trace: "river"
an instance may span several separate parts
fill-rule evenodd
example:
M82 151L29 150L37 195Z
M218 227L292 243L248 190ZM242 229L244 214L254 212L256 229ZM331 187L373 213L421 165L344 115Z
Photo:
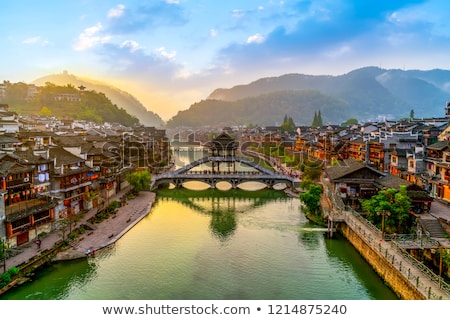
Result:
M132 300L245 300L367 300L398 299L395 295L349 243L338 235L331 239L320 227L308 221L302 211L302 205L298 199L287 197L281 190L259 190L255 187L250 190L212 190L162 189L157 191L157 199L150 213L113 245L98 252L92 258L56 263L37 273L33 280L4 294L0 299L42 299L93 300L97 299Z

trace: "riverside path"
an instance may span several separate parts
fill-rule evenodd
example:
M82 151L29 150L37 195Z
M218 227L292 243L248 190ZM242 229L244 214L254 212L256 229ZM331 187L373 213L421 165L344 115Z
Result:
M450 300L450 285L443 280L441 276L437 275L422 263L413 257L394 239L390 241L383 240L381 231L352 209L345 206L339 196L332 192L328 182L322 179L322 184L324 187L324 193L331 202L327 213L329 221L338 221L346 223L365 243L382 256L404 277L410 282L411 286L415 288L420 292L424 299L437 300ZM443 207L443 204L437 204L434 210L435 214L444 215L450 215L449 210ZM444 248L448 243L448 239L440 239L443 243L437 245Z

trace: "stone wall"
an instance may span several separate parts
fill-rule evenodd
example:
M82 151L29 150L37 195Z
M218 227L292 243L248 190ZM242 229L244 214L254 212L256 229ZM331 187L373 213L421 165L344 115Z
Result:
M340 230L342 233L379 275L400 298L406 300L424 300L426 299L421 292L410 283L388 260L379 252L375 250L369 245L356 233L346 224L342 223L340 226Z

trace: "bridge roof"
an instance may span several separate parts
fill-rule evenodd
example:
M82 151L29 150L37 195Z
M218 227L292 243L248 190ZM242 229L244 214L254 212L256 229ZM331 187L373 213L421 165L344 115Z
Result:
M211 141L210 141L205 144L208 148L213 149L237 149L238 147L238 142L233 138L231 136L224 132L220 134L215 138Z

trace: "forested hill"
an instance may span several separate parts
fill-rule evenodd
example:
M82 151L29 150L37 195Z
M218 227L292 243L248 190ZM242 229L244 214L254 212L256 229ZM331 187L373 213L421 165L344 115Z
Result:
M164 122L159 115L147 109L140 101L130 94L113 86L97 81L78 77L65 71L60 74L55 74L44 76L33 81L33 83L39 86L44 86L48 82L61 86L72 85L75 87L84 86L88 90L95 90L96 92L103 93L119 108L123 108L129 114L138 118L141 124L148 126L153 126L158 127L164 125Z
M61 86L49 83L39 89L33 97L28 96L28 85L24 83L7 83L6 94L6 98L3 102L8 104L11 110L23 115L34 115L55 116L59 118L64 118L93 121L99 123L109 122L110 123L119 123L126 126L130 126L139 124L138 118L129 114L125 109L120 108L113 104L105 94L97 92L93 90L80 90L71 85Z
M310 125L314 117L315 110L321 110L322 118L324 123L334 121L337 119L344 121L345 115L349 115L350 111L346 102L323 94L317 91L312 90L280 91L233 101L214 100L210 99L201 101L192 105L188 110L182 111L168 121L167 127L188 126L194 127L206 125L217 126L240 125L272 125L281 124L284 115L288 115L293 118L296 125Z
M415 117L443 117L445 103L450 100L450 71L440 70L421 71L417 70L387 70L375 67L366 67L338 76L317 76L301 74L288 74L277 77L262 78L251 83L226 89L217 89L210 94L207 99L192 105L188 110L180 112L168 122L168 126L179 125L198 125L224 123L233 124L244 124L275 125L286 114L292 117L296 125L311 125L315 111L321 110L324 123L338 124L350 118L356 118L360 121L366 121L384 119L396 119L408 117L413 109ZM198 113L198 120L193 116ZM200 114L195 110L202 110Z

